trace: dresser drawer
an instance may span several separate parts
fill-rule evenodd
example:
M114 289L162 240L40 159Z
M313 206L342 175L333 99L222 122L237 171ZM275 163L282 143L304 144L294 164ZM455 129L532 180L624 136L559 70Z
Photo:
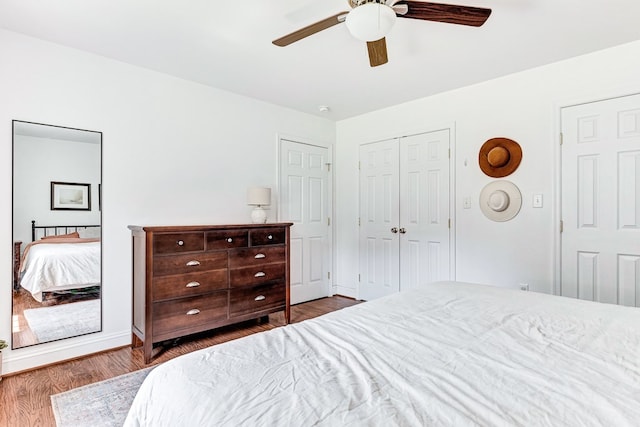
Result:
M204 252L184 255L155 257L153 261L153 272L154 276L159 276L179 274L183 274L213 270L222 269L226 268L228 255L226 251L221 252Z
M230 287L239 287L263 284L285 279L285 273L286 263L278 263L252 266L244 268L230 269Z
M167 254L187 252L202 251L204 250L204 232L182 232L180 233L167 233L155 234L153 237L153 250L155 254Z
M210 231L206 233L207 250L222 250L231 248L246 247L248 246L248 232L245 230L228 230L224 231Z
M222 291L207 295L153 303L153 335L159 335L206 324L208 323L227 319L228 307L228 291Z
M285 229L281 228L272 228L268 229L251 230L250 235L250 245L253 246L270 245L281 244L285 243Z
M157 301L175 298L191 296L228 288L228 269L221 269L204 272L169 276L160 277L153 279L153 300Z
M259 265L277 262L285 262L285 246L275 246L271 247L251 248L236 249L229 252L229 268Z
M230 317L238 316L269 309L280 307L284 307L286 302L285 283L279 283L277 284L265 285L248 288L244 288L232 289L230 295L230 304L229 313Z

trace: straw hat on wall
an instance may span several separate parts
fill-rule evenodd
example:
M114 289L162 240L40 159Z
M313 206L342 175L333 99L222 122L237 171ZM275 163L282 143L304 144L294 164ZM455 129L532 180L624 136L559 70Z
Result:
M486 185L482 190L480 196L480 207L484 215L491 220L499 222L508 221L517 215L521 208L522 202L522 196L517 186L510 181L502 180L497 180Z
M499 178L507 176L514 172L518 167L522 158L522 151L520 145L516 142L507 138L493 138L486 141L482 146L479 152L479 164L482 171L490 177Z

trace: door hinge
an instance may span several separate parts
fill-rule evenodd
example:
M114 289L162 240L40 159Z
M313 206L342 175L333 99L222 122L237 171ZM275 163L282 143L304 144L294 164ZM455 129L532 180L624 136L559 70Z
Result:
M449 217L448 222L448 227L450 230L451 226L451 220Z
M362 275L358 274L358 282L362 281L361 280L361 276Z
M451 156L451 150L449 147L448 152L448 157L450 160Z
M358 226L361 226L361 219L359 216L358 221Z
M328 217L327 220L327 225L330 226L331 224L330 217Z
M362 162L358 161L358 170L361 170L361 163Z
M326 163L328 173L329 172L331 171L331 163Z
M331 278L330 272L327 272L327 277L329 281Z
M563 145L563 134L564 133L560 132L560 145Z
M563 233L564 225L563 220L561 220L560 223L560 233Z

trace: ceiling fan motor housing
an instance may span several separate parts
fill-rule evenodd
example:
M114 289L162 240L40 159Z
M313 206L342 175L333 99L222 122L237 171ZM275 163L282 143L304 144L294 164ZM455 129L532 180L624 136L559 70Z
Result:
M348 0L349 5L353 8L355 8L361 5L368 3L373 3L386 4L388 0Z
M346 18L345 23L351 34L356 38L360 40L369 42L379 40L386 36L394 25L396 18L396 14L394 10L383 2L373 1L365 1L350 11Z

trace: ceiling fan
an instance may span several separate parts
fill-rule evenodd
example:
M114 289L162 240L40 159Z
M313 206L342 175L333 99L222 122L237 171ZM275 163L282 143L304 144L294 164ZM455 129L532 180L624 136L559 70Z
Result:
M338 24L344 22L353 36L367 43L369 58L371 67L379 66L388 62L386 43L385 37L391 29L397 17L410 18L424 20L479 27L487 20L491 13L491 9L411 0L347 0L352 9L348 11L344 11L300 29L273 41L274 45L283 47Z

